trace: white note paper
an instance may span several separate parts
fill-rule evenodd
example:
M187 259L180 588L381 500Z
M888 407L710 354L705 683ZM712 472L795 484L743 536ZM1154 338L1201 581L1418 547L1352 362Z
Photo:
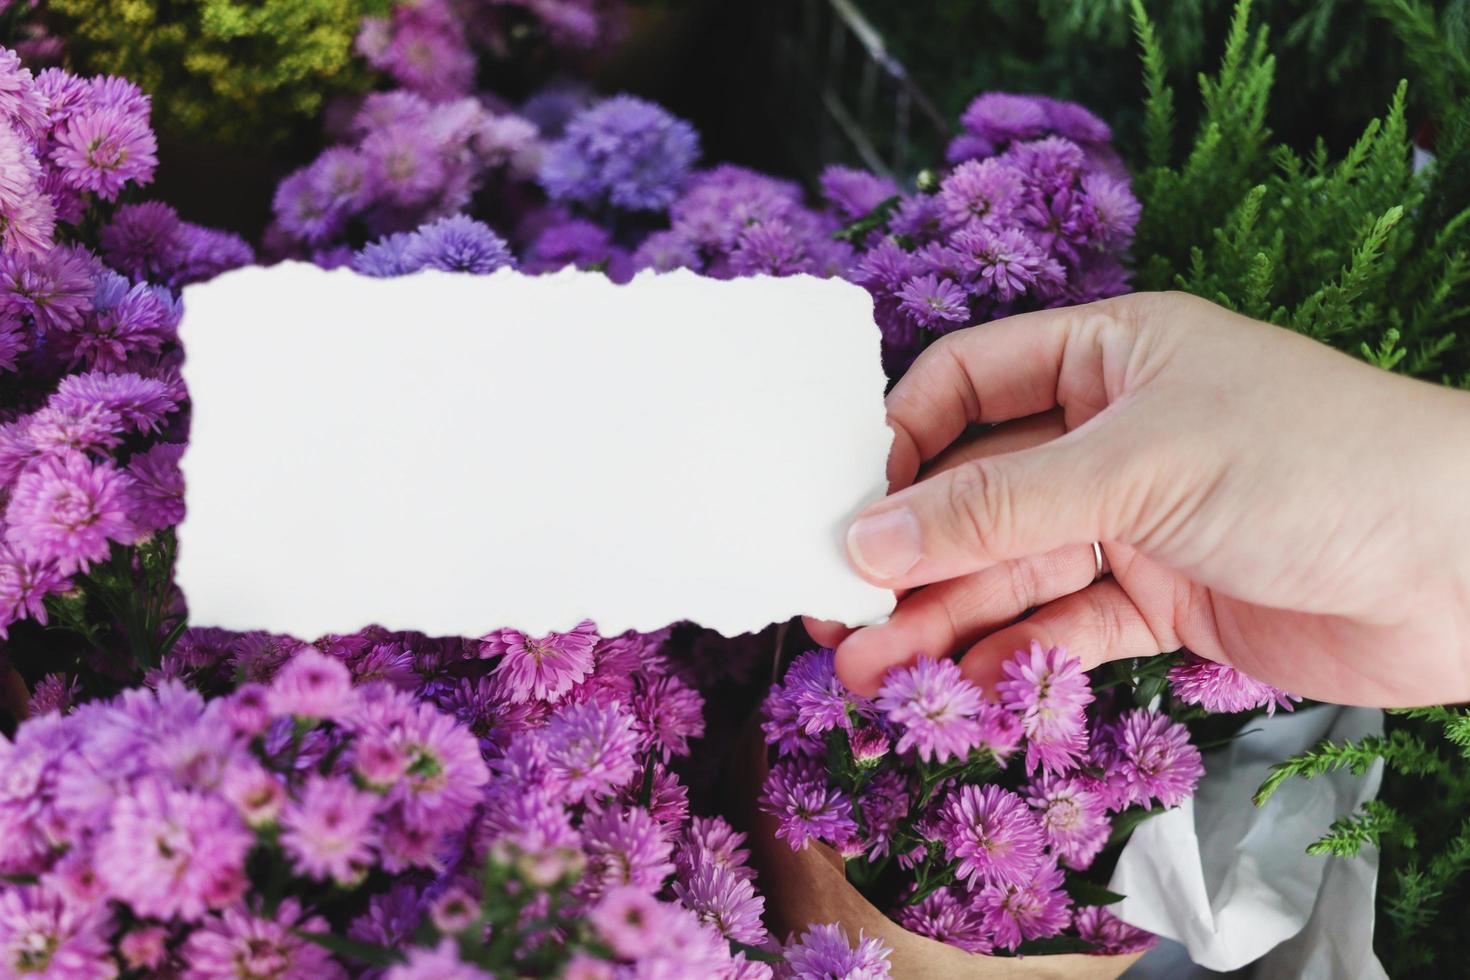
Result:
M484 277L431 271L386 281L295 263L235 271L186 291L182 336L194 419L184 459L187 515L179 530L178 578L195 625L271 630L309 638L373 624L440 635L478 635L503 626L539 634L592 618L605 634L693 620L732 636L802 613L855 625L881 621L893 608L892 595L862 582L846 563L842 539L848 520L881 494L891 434L885 422L879 339L868 294L852 284L809 277L709 280L687 272L642 276L622 287L593 272L528 277L506 270Z

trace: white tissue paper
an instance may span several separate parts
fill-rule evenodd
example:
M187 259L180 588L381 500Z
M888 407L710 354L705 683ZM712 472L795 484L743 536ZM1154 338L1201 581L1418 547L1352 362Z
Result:
M857 626L880 621L893 609L893 595L859 580L845 559L844 527L863 505L883 495L889 446L878 333L867 292L848 283L805 276L715 281L689 273L645 274L623 287L596 273L462 275L433 271L387 280L289 263L235 271L185 291L183 374L192 400L192 432L184 458L187 516L179 530L178 578L195 624L315 636L375 625L439 635L479 635L503 626L541 635L591 618L606 635L689 619L733 635L804 613Z
M1353 859L1306 855L1305 848L1323 835L1334 818L1350 813L1377 793L1382 774L1381 761L1360 777L1345 770L1308 780L1290 779L1259 809L1250 800L1272 765L1327 738L1353 739L1382 732L1382 713L1375 709L1319 706L1249 722L1250 732L1205 757L1206 773L1192 801L1141 824L1125 846L1109 887L1127 897L1112 908L1123 920L1183 944L1191 961L1212 971L1229 971L1255 962L1252 977L1304 980L1387 980L1372 950L1378 852L1370 847ZM1127 976L1179 980L1186 975L1164 949L1157 958L1147 955Z

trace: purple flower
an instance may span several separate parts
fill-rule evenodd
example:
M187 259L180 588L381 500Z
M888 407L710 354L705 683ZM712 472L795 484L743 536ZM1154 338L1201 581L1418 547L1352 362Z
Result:
M971 316L966 292L949 279L928 274L912 278L901 287L897 294L900 309L920 326L941 331L950 329L969 320Z
M872 768L879 764L888 754L892 747L889 737L878 727L870 727L858 729L849 734L849 747L855 764L861 768ZM877 706L882 708L882 703Z
M404 254L414 240L414 236L407 233L394 233L368 244L354 256L351 264L354 270L365 275L377 277L392 277L407 274L410 270L405 263Z
M555 221L542 230L532 246L533 260L529 265L535 271L549 272L571 265L581 268L588 268L608 261L612 253L611 237L607 230L589 220L569 219Z
M477 62L468 42L458 13L450 4L429 0L422 0L414 4L394 7L389 18L364 17L356 48L376 68L386 73L404 88L436 101L467 93L473 86Z
M114 200L128 181L143 184L151 181L157 165L156 140L147 120L146 112L141 115L122 107L99 105L71 116L56 133L52 157L67 185L81 191L95 193L104 200Z
M996 684L1003 705L1020 716L1027 741L1026 771L1029 775L1039 766L1050 773L1062 774L1076 767L1087 748L1087 730L1086 707L1093 699L1088 680L1078 659L1071 657L1061 648L1046 650L1033 640L1029 652L1019 651L1002 666L1007 679Z
M1112 140L1112 133L1108 125L1090 111L1078 103L1047 98L1040 100L1046 114L1048 127L1060 136L1078 143L1104 143Z
M981 913L968 894L960 893L950 887L941 887L916 904L903 906L896 917L899 924L910 931L976 954L988 954L994 949Z
M29 69L23 65L18 54L6 48L0 48L0 117L8 118L18 125L31 139L38 139L43 135L48 125L48 106L46 97L38 87Z
M589 861L584 884L600 892L622 885L635 886L653 894L675 870L672 860L672 845L663 826L641 807L609 807L586 816L581 827L582 845Z
M1141 205L1133 194L1127 181L1103 174L1082 174L1081 186L1089 201L1094 219L1094 233L1099 246L1110 249L1125 249L1132 242L1134 230L1141 213Z
M64 674L52 673L42 678L34 688L28 705L31 717L35 717L49 713L66 714L74 703L78 692L78 681L74 678L69 680Z
M553 714L545 730L545 757L547 766L557 786L569 802L591 802L601 797L611 795L626 785L640 771L636 756L639 740L631 717L617 708L590 703L563 706Z
M1144 709L1134 709L1123 716L1108 732L1114 765L1127 786L1131 802L1149 808L1155 798L1166 807L1175 806L1192 796L1204 770L1199 750L1190 743L1188 729L1167 716Z
M977 223L959 230L952 238L953 247L963 265L966 281L978 295L993 295L1000 303L1008 303L1028 292L1038 279L1051 273L1047 258L1038 246L1020 230L1015 228L996 229Z
M1230 666L1203 659L1193 654L1187 654L1185 660L1168 670L1168 679L1175 696L1184 703L1199 705L1212 713L1233 713L1264 708L1272 715L1278 706L1290 711L1294 709L1293 696L1252 678Z
M209 909L225 908L240 897L246 885L244 861L253 839L227 802L194 792L169 788L154 779L147 779L116 800L108 830L96 847L96 870L114 897L128 904L137 915L199 921Z
M794 709L796 723L805 734L815 736L834 729L850 730L852 726L851 714L867 715L872 708L867 701L851 693L837 677L835 671L835 651L828 649L821 649L802 654L788 668L783 684L783 695Z
M354 707L352 679L348 668L339 661L308 647L296 655L276 676L269 688L268 701L270 712L275 715L288 715L309 719L333 719L342 717Z
M703 263L696 246L676 230L657 231L645 238L633 255L634 266L638 269L652 269L659 272L665 272L681 268L701 269Z
M406 777L388 793L388 800L397 806L397 817L389 831L400 825L433 838L463 829L481 798L489 773L474 735L451 717L380 682L361 690L374 693L392 706L385 711L386 718L372 718L371 699L357 721L363 736L384 735L408 758Z
M954 758L966 758L979 742L980 727L975 718L981 710L980 691L960 674L959 668L952 660L920 656L913 667L899 667L889 670L875 703L886 714L888 722L902 731L896 747L899 753L914 749L921 760L944 762Z
M80 454L71 453L40 461L20 476L13 488L5 514L7 542L23 552L41 560L55 560L63 574L81 570L108 556L110 541L129 542L136 533L126 513L133 480L107 462L93 464Z
M698 692L673 675L653 679L632 697L632 706L638 730L650 747L666 762L673 756L689 756L689 739L703 735L705 728L703 713L704 700Z
M108 935L113 927L104 903L84 904L71 901L43 885L0 888L0 975L19 978L32 977L62 980L110 980L118 974L110 955Z
M822 194L836 209L841 218L851 221L864 217L886 200L899 195L899 189L893 180L867 172L837 165L830 165L821 173L820 182Z
M82 374L70 375L61 381L47 406L67 411L77 411L94 402L119 415L128 426L137 431L155 432L164 418L175 410L182 399L181 388L159 379L142 377L134 373L113 374L94 371Z
M173 339L181 313L181 306L166 289L141 283L132 285L123 277L106 272L98 281L93 297L93 311L80 328L67 334L73 360L103 370L126 369L134 356L158 352L166 341Z
M239 906L225 909L219 917L207 919L201 927L190 934L180 951L188 976L200 980L234 980L241 977L268 977L279 980L345 980L347 974L326 949L300 937L297 933L326 934L332 930L323 917L305 915L297 899L287 897L271 916Z
M281 815L281 844L291 857L298 873L319 880L333 880L343 885L354 885L371 869L377 838L375 819L380 802L374 794L357 790L349 780L337 777L325 777L312 773L307 778L300 800L289 803Z
M841 790L828 785L825 769L805 759L785 759L777 762L767 775L760 800L761 809L777 817L780 823L775 836L787 841L793 850L801 850L812 838L833 842L848 839L856 834L857 826L852 817L852 802Z
M722 818L694 817L686 829L686 840L677 857L681 872L687 874L696 868L709 865L725 868L740 877L754 878L755 872L746 866L750 853L744 846L746 835L736 831Z
M0 120L0 244L4 250L30 254L41 254L51 246L56 217L54 206L41 187L42 171L27 141L10 126Z
M322 187L314 164L296 171L281 181L276 190L272 204L272 209L281 228L295 239L308 244L320 244L330 239L341 230L349 214L339 198L334 197L329 189Z
M135 455L129 464L127 473L133 478L130 517L139 531L150 532L178 524L184 517L184 486L182 474L178 465L184 449L182 443L160 443L148 451Z
M1010 219L1020 206L1025 182L1022 171L998 159L987 159L982 161L966 161L958 166L942 181L936 197L944 227L955 230L974 221L998 222Z
M1063 874L1054 864L1043 864L1023 881L990 883L980 890L976 905L983 916L985 926L997 947L1013 950L1024 940L1043 938L1059 934L1070 924L1071 915L1068 897L1062 889Z
M20 316L29 316L41 330L69 330L80 326L86 312L90 309L94 290L94 261L88 252L76 247L58 247L40 255L16 252L0 255L0 310Z
M401 263L406 273L425 268L481 274L487 274L499 268L516 266L507 244L484 223L462 215L456 215L421 226L411 237L401 252Z
M755 890L749 878L736 873L732 869L714 864L704 864L695 867L673 883L675 896L702 921L714 927L729 940L750 945L761 945L768 935L762 923L764 900Z
M1028 139L1041 135L1048 128L1049 120L1045 102L1039 97L988 91L975 98L961 115L960 122L965 129L994 143L1005 143L1013 140Z
M407 962L392 966L383 975L383 980L494 980L493 975L460 959L458 944L452 938L444 937L436 948L413 947L409 949Z
M892 976L888 959L892 951L880 939L864 937L859 931L857 948L850 947L846 932L840 924L812 925L797 939L793 939L783 950L786 960L783 976L795 980L828 980L839 977L849 980L878 980Z
M665 919L663 905L646 890L627 886L611 888L590 912L587 919L618 956L629 959L636 959L651 951L658 944L658 935Z
M626 95L606 99L572 117L562 139L549 148L540 170L540 181L552 200L573 202L595 207L606 204L629 211L659 211L669 208L699 153L698 138L692 126L652 103Z
M1111 828L1107 818L1106 802L1077 779L1054 777L1044 773L1027 790L1028 801L1040 815L1042 829L1053 853L1067 866L1076 870L1085 870L1106 844Z
M1089 906L1078 911L1075 918L1075 925L1081 939L1097 946L1096 955L1123 955L1142 952L1153 947L1157 942L1157 936L1125 923L1103 906Z
M784 221L774 220L762 224L749 226L740 232L736 244L729 257L730 271L737 276L767 275L784 276L810 271L810 266L805 236Z
M588 676L593 667L593 651L598 639L594 623L585 620L568 633L551 633L537 639L518 631L507 629L493 632L482 639L482 657L500 656L494 675L504 684L508 701L517 703L532 700L555 702Z
M1040 819L1017 794L994 785L962 785L947 796L941 805L936 831L949 859L957 862L956 877L962 881L973 880L978 884L1013 884L1030 880L1042 858L1045 841Z
M421 124L395 123L373 129L360 146L366 162L369 183L378 189L385 200L397 206L411 208L423 206L445 187L447 171L438 147L426 139ZM320 189L312 188L313 193L320 194Z

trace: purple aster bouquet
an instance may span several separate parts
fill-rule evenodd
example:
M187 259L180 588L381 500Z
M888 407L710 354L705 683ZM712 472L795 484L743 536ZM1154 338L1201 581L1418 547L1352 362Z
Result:
M1150 947L1154 938L1117 920L1105 906L1119 898L1102 887L1119 843L1141 819L1191 797L1204 768L1188 727L1165 711L1159 695L1168 665L1149 667L1154 684L1099 683L1097 687L1065 651L1034 646L1012 658L988 701L950 659L918 658L912 666L891 669L875 699L852 695L835 676L833 652L819 649L799 656L765 699L761 727L772 757L759 806L776 820L774 835L795 851L816 845L835 851L851 884L907 931L978 954L1081 952L1106 955L1134 953ZM1201 668L1169 677L1177 698L1195 697L1206 686L1218 694L1231 682L1218 667L1214 684L1193 683Z
M121 975L285 978L373 976L410 980L527 975L593 978L692 977L746 980L781 977L888 976L885 946L832 925L809 930L782 951L766 931L743 836L719 818L691 818L687 792L674 770L703 731L703 699L664 655L667 633L602 637L588 624L538 638L505 629L476 640L429 638L374 629L306 644L285 636L187 630L143 687L72 709L63 697L37 695L33 716L0 751L0 974L100 980Z
M31 631L0 649L0 675L10 675L16 660L44 658L40 674L76 662L90 662L104 687L128 659L151 664L182 619L168 584L173 525L182 517L182 485L177 466L185 431L176 329L181 310L175 289L253 260L251 248L237 236L192 225L161 202L115 204L131 187L150 181L157 163L147 95L121 77L82 78L54 68L32 75L9 50L0 49L0 411L0 639L21 619L69 627L73 640ZM54 679L40 686L55 698L73 690L69 681Z

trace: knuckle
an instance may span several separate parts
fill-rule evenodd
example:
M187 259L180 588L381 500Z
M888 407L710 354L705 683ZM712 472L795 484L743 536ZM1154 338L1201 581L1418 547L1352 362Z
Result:
M948 510L956 525L954 530L983 550L988 552L995 541L1002 540L1010 520L1009 495L1002 472L987 459L975 459L955 468L949 483Z

